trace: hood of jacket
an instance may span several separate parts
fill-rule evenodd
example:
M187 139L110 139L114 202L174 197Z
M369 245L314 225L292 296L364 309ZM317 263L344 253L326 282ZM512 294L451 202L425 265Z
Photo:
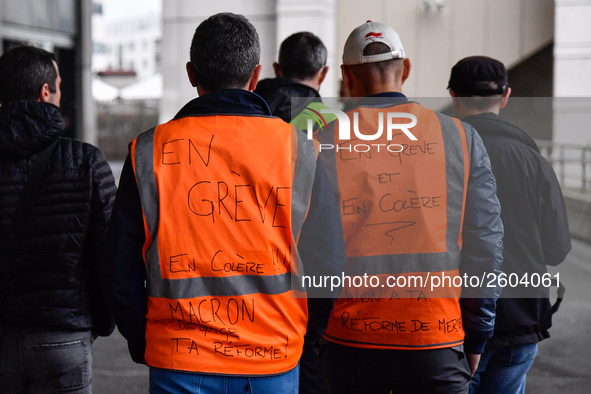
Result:
M293 117L297 116L311 101L320 101L320 94L315 89L296 81L281 77L276 78L260 80L254 92L262 97L268 104L272 114L289 123ZM295 113L292 114L292 98L307 98L304 100L299 100L295 104Z
M20 158L27 157L40 151L57 139L64 128L64 122L58 107L52 104L20 100L9 102L7 105L0 107L0 157L7 158Z

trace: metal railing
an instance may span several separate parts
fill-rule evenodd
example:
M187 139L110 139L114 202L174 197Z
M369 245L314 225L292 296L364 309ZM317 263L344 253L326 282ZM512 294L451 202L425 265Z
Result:
M552 164L560 183L563 188L577 189L584 193L591 192L591 146L587 146L557 143L545 140L535 140L538 146L542 155Z
M96 107L96 112L99 135L99 146L102 151L109 160L124 160L128 151L128 146L131 141L141 133L157 125L159 116L159 103L154 100L116 100L112 102L97 102Z

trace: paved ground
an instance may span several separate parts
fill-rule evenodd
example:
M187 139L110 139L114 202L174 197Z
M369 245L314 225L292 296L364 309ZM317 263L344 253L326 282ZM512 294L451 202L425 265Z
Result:
M117 330L114 334L107 338L100 338L95 341L93 347L93 394L129 394L148 393L148 369L146 366L134 363L131 359L128 353L125 340Z
M591 393L591 246L581 242L574 241L572 250L564 263L551 271L560 273L560 279L567 288L564 300L559 311L554 315L550 338L540 343L538 355L528 375L526 387L526 393L533 394L567 393L571 394L586 393Z
M528 376L526 394L534 394L591 393L591 246L574 240L573 249L563 264L552 272L560 272L560 279L567 287L565 298L559 311L555 316L550 339L543 341L539 348L539 354ZM124 339L117 332L110 337L97 339L94 348L94 377L93 392L97 394L107 394L120 393L131 394L148 392L148 372L147 367L133 363L128 355Z

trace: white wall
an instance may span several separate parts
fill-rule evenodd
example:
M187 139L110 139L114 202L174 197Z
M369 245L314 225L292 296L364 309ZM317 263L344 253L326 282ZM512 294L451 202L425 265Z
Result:
M591 40L591 0L580 0L576 1L556 0L556 7L555 67L554 90L556 96L591 96Z
M273 61L277 61L279 47L282 41L293 33L304 31L309 31L316 35L322 40L328 51L327 63L329 70L326 78L321 87L320 92L321 96L334 96L338 91L338 77L340 74L340 61L336 57L337 35L336 36L337 13L337 0L277 0L277 28L275 49L272 52ZM263 62L265 68L269 71L270 66Z
M213 1L201 0L167 0L163 9L162 65L164 85L163 98L161 106L161 121L165 122L172 118L184 104L197 96L196 89L191 87L186 72L185 65L189 61L191 41L196 27L209 16L221 12L232 12L245 15L257 29L261 43L261 64L263 64L263 75L268 75L273 61L273 51L276 45L276 24L275 1L271 0L240 1L236 0Z
M439 11L433 6L428 11L421 0L366 0L361 7L358 0L339 0L338 5L338 59L342 58L342 48L348 35L353 29L367 20L371 20L388 24L399 33L407 54L413 64L411 75L404 87L405 94L416 97L447 97L446 87L451 67L463 57L474 55L487 55L501 60L509 68L553 40L554 30L554 0L443 0L445 7Z
M275 0L254 0L250 1L228 0L209 1L205 0L166 0L163 9L163 37L162 50L164 85L164 96L161 109L161 121L169 120L187 101L196 96L186 77L185 64L189 58L190 41L197 25L210 15L224 11L244 14L253 24L259 33L261 44L262 77L272 77L272 64L276 59L278 48L282 40L294 32L306 30L314 32L323 40L329 51L329 73L320 93L325 97L338 95L342 49L349 32L369 19L389 24L400 34L407 53L413 64L411 76L404 87L404 92L410 97L447 97L446 87L451 67L461 58L470 55L486 55L497 58L510 67L552 41L554 33L554 0L442 0L447 5L440 11L433 9L426 11L422 0Z
M554 141L558 142L591 145L591 133L589 133L589 125L591 121L591 30L590 22L591 18L591 0L556 0L556 27L554 53L554 96L561 97L554 102Z
M190 43L196 27L209 16L219 12L231 12L245 15L255 27L259 35L261 46L261 63L263 67L261 78L274 77L272 63L277 60L278 48L283 39L296 32L307 30L320 36L329 50L329 66L334 69L338 68L334 58L336 41L335 28L336 0L254 0L250 1L226 0L213 2L204 0L166 0L163 9L162 65L164 81L164 95L161 108L161 121L168 121L187 102L197 96L196 90L190 86L184 66L189 59ZM336 91L336 74L332 73L323 85L320 94L329 95Z

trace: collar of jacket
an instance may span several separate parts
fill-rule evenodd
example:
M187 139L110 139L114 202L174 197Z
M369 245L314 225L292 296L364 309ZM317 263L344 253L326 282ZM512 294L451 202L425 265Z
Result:
M345 113L356 108L362 107L385 108L409 102L407 98L404 94L397 92L384 92L362 98L354 105L348 108L345 108Z
M270 78L262 80L258 83L255 92L264 98L268 89L270 94L276 95L278 90L289 94L290 97L307 97L320 99L320 95L318 91L309 86L303 84L297 81L281 77L277 77L275 78Z
M42 150L58 138L65 126L59 108L53 104L23 100L18 100L7 103L7 105L0 107L0 156L6 157L17 158L27 157Z
M461 120L473 126L480 135L488 135L509 138L518 141L539 152L539 148L533 139L521 129L494 113L482 113L482 114L467 116Z
M271 116L271 112L266 102L258 95L247 90L235 89L226 89L207 94L193 99L180 110L174 118L177 119L188 116L205 115L246 115Z
M322 102L318 91L297 81L281 77L261 80L257 85L255 93L261 96L268 104L272 114L279 117L288 123L313 101Z

